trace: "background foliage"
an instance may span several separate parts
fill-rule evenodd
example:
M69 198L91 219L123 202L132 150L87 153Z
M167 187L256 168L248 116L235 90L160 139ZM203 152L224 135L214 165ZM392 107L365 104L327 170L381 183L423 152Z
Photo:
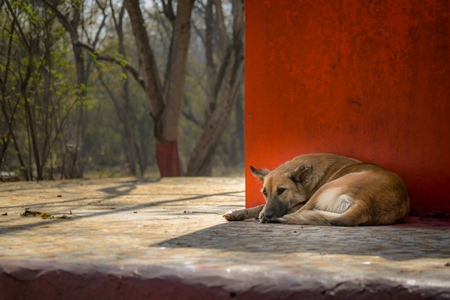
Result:
M9 1L0 3L0 77L1 99L0 130L0 171L16 171L23 180L70 178L64 171L70 168L66 155L73 139L73 120L81 119L78 130L79 134L80 163L84 176L93 178L115 176L158 176L154 152L153 123L149 116L150 108L144 91L132 75L123 68L127 64L139 67L139 61L126 11L121 1L100 0L28 1ZM179 125L178 147L182 166L186 168L190 156L202 132L205 121L206 97L205 22L205 12L208 1L197 0L193 12L191 39L181 121ZM243 86L241 77L239 92L225 130L211 160L212 175L242 175L243 160ZM159 70L164 70L170 43L170 20L163 15L163 2L155 1L142 5L147 30ZM49 5L54 5L75 27L79 40L95 47L96 52L106 54L122 64L100 59L90 51L82 51L83 72L80 80L70 34L61 23ZM223 8L224 20L228 34L232 34L232 2L214 1ZM213 41L215 63L220 64L219 36L215 35ZM123 124L128 124L135 146L131 152ZM122 21L124 51L120 51L117 26ZM161 78L165 75L160 71Z

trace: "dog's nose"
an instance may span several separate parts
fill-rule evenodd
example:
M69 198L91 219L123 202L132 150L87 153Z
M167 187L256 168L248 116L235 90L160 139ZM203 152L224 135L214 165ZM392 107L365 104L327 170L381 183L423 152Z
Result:
M272 211L266 211L264 214L265 218L268 219L272 219L273 215L274 217L274 212Z

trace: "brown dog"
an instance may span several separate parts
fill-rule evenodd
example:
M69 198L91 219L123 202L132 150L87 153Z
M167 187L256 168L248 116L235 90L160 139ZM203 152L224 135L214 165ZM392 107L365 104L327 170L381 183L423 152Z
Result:
M267 204L247 209L228 212L223 216L229 221L237 221L252 218L259 218L262 223L273 222L291 224L318 225L350 226L367 225L383 225L392 224L404 221L407 217L409 212L409 199L405 183L399 176L376 165L332 154L310 154L299 156L281 165L272 171L250 167L252 172L263 184L262 192Z

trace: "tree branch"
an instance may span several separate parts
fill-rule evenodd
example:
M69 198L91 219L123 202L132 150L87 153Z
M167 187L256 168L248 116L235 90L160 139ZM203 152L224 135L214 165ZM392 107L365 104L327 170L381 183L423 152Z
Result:
M8 0L5 0L5 2L13 18L17 25L16 27L15 27L20 37L20 38L28 53L28 61L26 74L23 81L22 82L22 90L25 90L28 84L28 82L31 76L33 65L33 52L30 44L27 39L18 19Z
M144 81L139 75L139 71L129 64L120 59L114 57L106 54L101 54L97 52L93 46L87 43L82 42L78 40L78 36L76 32L70 23L64 15L51 3L47 0L42 0L46 5L50 7L57 17L60 22L69 33L73 44L79 47L89 51L97 60L112 62L121 66L131 73L139 85L145 89Z
M102 84L109 96L114 105L117 114L120 121L123 122L124 120L122 109L120 107L117 100L116 99L113 92L110 90L103 77L103 76L102 72L99 72L99 77L98 79L101 84Z
M168 19L169 20L173 23L175 21L176 17L173 9L172 0L168 0L168 1L167 5L165 0L160 1L162 2L163 7L163 11L165 15Z
M138 52L144 75L144 80L145 90L147 93L151 107L151 114L154 124L154 137L160 142L164 143L165 141L162 135L162 127L161 116L165 108L164 98L156 64L153 52L149 42L149 38L145 27L143 26L144 22L141 9L138 0L124 0L125 6L128 12L130 19L131 25L135 39L137 51Z
M230 44L230 41L228 35L226 31L225 21L222 8L222 4L221 0L212 0L214 3L216 10L216 21L219 33L219 48L222 55L223 55Z
M144 81L140 76L139 71L132 66L126 62L122 60L106 54L100 54L88 44L83 43L78 41L77 45L87 50L92 53L97 60L112 62L123 67L124 68L129 72L130 72L140 86L145 90L145 85Z
M40 0L42 1L48 6L51 8L51 9L55 14L60 22L63 26L69 33L73 44L77 44L78 40L78 36L75 30L72 25L67 19L57 8L57 7L47 0Z
M186 104L187 110L183 110L181 111L183 116L188 120L192 122L196 125L201 128L203 127L203 125L195 116L192 111L192 107L190 106L190 102L186 95L184 95L184 103Z

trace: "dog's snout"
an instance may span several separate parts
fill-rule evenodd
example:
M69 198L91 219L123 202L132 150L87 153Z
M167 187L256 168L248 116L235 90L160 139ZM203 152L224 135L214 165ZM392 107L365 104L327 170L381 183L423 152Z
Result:
M265 211L264 215L266 219L270 219L273 218L274 214L274 212L272 211Z

